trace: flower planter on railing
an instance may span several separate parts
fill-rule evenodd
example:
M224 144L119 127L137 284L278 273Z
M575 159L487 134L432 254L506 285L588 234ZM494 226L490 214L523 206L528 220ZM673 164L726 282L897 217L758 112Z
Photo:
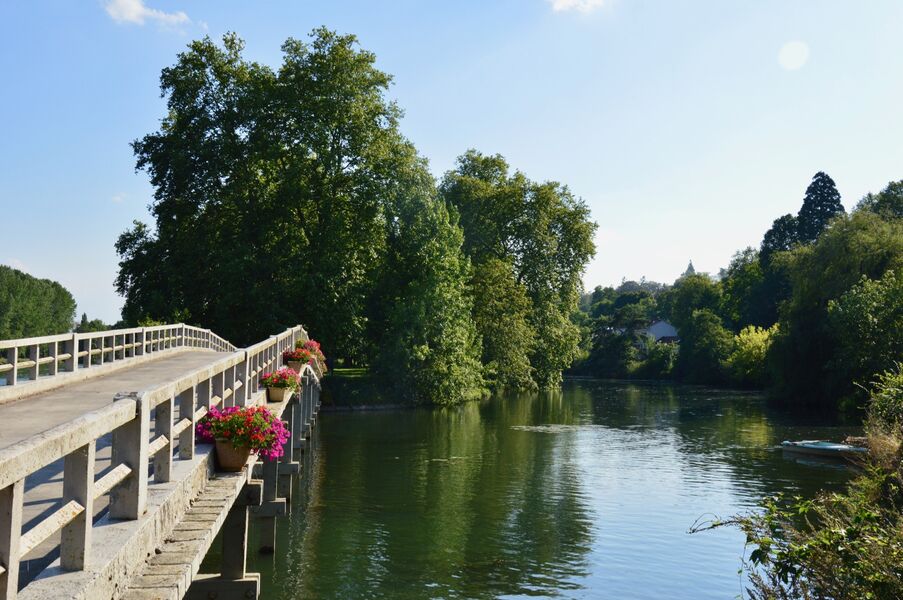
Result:
M304 365L310 363L313 358L312 352L300 347L295 348L290 350L285 350L282 354L283 363L296 373L300 373Z
M278 419L270 410L263 406L249 407L240 407L235 406L220 410L213 408L197 422L197 434L202 441L215 443L217 460L220 470L230 472L241 471L251 454L257 454L269 460L279 458L283 453L283 446L288 439L289 433L284 422Z
M274 372L263 374L260 378L260 384L267 388L268 402L282 402L298 389L301 384L299 372L287 367L284 367Z

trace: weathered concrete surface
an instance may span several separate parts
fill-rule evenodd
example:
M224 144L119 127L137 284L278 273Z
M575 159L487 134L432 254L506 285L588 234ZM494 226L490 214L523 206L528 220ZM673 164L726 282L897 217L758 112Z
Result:
M86 413L111 403L115 394L125 388L140 390L159 382L174 379L228 355L199 349L166 351L158 357L151 356L139 363L128 363L108 374L90 378L65 387L26 397L17 401L0 405L0 448L11 447L34 435L70 421ZM26 479L23 513L24 532L28 530L62 505L63 485L63 460L58 460L38 470ZM58 531L23 558L20 570L20 585L25 585L56 558L60 535ZM99 478L110 468L110 440L108 435L98 440L94 475ZM108 496L104 495L94 503L93 514L95 521L103 515L108 505ZM95 366L90 370L100 370Z
M189 349L182 351L169 353L162 357L119 369L107 375L93 378L16 401L0 405L0 449L10 446L51 428L66 423L87 412L112 403L114 395L118 392L139 391L159 383L176 379L224 357L229 354L196 349Z

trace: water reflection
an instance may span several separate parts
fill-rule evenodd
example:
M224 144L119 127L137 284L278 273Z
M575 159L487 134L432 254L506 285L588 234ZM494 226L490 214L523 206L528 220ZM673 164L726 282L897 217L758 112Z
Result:
M849 476L847 470L786 460L772 448L786 437L841 437L841 429L783 423L766 412L757 396L708 390L574 380L554 394L503 397L454 409L323 415L319 432L319 449L305 469L309 476L294 516L282 521L276 557L259 557L249 566L264 573L264 598L510 598L534 596L648 598L731 598L739 593L738 560L743 550L742 535L728 530L690 536L685 530L703 513L727 514L753 506L760 496L782 490L810 494L822 487L836 487Z

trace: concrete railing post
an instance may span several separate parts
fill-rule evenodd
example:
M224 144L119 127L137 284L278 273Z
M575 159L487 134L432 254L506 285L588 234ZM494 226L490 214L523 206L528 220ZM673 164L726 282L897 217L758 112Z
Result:
M33 365L28 369L29 379L31 381L36 381L39 376L39 369L40 347L37 343L32 345L28 346L27 352L28 360L32 361Z
M19 565L19 543L21 534L24 487L24 478L0 490L0 566L4 567L4 571L0 576L0 600L11 600L16 597L18 585Z
M174 411L174 398L170 397L156 406L154 425L155 436L163 436L167 437L167 443L155 453L153 458L154 468L154 481L158 483L168 482L171 480L173 451L173 442L172 435Z
M65 341L63 352L70 355L63 363L63 370L67 372L76 372L78 368L78 355L79 347L78 334L73 333L71 339Z
M112 490L110 495L109 514L111 518L122 519L137 519L146 511L148 476L148 451L150 416L150 408L145 400L135 393L117 394L113 401L131 399L138 404L135 418L114 430L112 437L112 467L125 463L131 470L131 474L121 483Z
M243 407L247 405L252 393L250 387L251 379L250 375L251 369L251 357L245 350L243 362L236 366L236 378L242 382L235 404Z
M57 376L59 367L57 358L59 353L59 342L56 341L49 344L49 350L53 360L50 364L50 376Z
M195 431L196 419L195 415L196 405L196 396L195 387L192 387L179 394L179 409L180 419L189 419L191 424L179 434L179 455L180 459L190 459L194 457L195 447Z
M6 350L8 364L9 363L11 366L11 370L9 371L6 379L7 385L16 385L18 380L18 347L13 347Z
M66 570L83 570L90 559L91 537L93 516L94 478L96 442L93 441L67 455L64 460L63 493L63 502L76 501L85 509L67 525L62 528L60 551L61 567Z

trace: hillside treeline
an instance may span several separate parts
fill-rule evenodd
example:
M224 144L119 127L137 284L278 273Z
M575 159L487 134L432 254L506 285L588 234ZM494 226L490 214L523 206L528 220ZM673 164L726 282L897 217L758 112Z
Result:
M764 236L759 248L748 248L737 253L729 265L715 277L690 269L670 286L646 281L626 282L617 288L597 288L583 298L584 358L575 368L576 372L606 377L634 377L671 379L693 383L765 388L787 405L864 407L868 384L903 358L903 182L891 183L878 193L868 195L847 215L833 181L827 174L817 173L808 188L798 214L778 217ZM655 342L645 334L649 324L661 318L676 326L679 342Z

